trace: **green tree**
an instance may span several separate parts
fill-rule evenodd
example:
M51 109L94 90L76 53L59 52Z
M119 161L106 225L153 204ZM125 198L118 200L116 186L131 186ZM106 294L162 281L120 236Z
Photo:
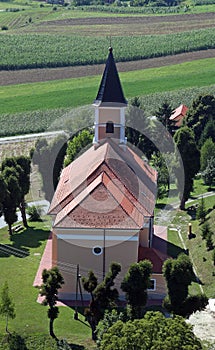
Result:
M11 167L5 167L3 171L2 170L2 174L6 187L6 189L5 196L2 203L2 209L6 223L8 224L9 234L11 238L13 233L12 230L12 224L17 221L17 215L16 210L20 202L21 198L21 190L19 185L18 174L15 168Z
M165 298L163 304L168 311L180 316L187 317L198 310L201 310L205 308L208 302L207 298L204 294L200 295L188 296L188 289L192 282L192 281L196 281L195 273L194 275L192 264L189 258L186 254L181 254L175 259L168 259L164 262L163 269L163 274L166 280L168 290L168 294Z
M131 320L124 323L120 320L110 327L103 337L100 348L102 350L110 350L114 349L119 350L129 350L133 349L138 350L152 350L156 349L163 350L177 349L190 350L198 350L202 349L201 342L193 333L192 326L188 324L179 316L172 318L166 318L159 312L147 312L143 319L131 321Z
M209 94L204 94L206 95L200 95L195 99L193 100L192 104L187 113L186 122L187 126L193 130L194 132L196 142L199 143L202 134L206 125L210 119L212 120L215 116L215 98L214 96Z
M151 165L157 170L158 174L157 184L158 188L158 192L157 194L158 198L163 198L166 194L169 189L170 183L170 177L168 169L166 165L165 161L160 152L154 152L151 158Z
M205 221L206 215L207 214L206 211L205 205L204 198L202 197L198 206L196 213L196 219L200 220L201 224L202 223Z
M96 327L97 343L96 341L98 348L101 344L101 341L103 337L103 335L107 332L109 328L119 320L124 320L127 318L125 314L122 312L118 313L116 309L114 309L110 311L107 310L105 311L103 319L100 320L98 326Z
M121 270L120 264L113 262L110 266L109 271L106 275L101 283L98 283L98 280L93 271L89 271L88 277L82 277L82 281L84 289L91 295L91 300L88 311L86 309L86 316L92 330L92 339L96 341L96 327L101 319L102 319L106 310L110 310L116 307L116 301L118 300L119 294L116 288L113 288L115 279Z
M15 311L15 306L9 294L9 289L7 281L6 281L3 286L1 293L0 308L0 315L4 316L6 319L6 332L9 333L8 328L8 322L9 318L13 320L16 316Z
M86 130L83 130L73 137L71 141L68 142L68 145L64 162L64 166L66 166L70 164L80 153L85 147L92 143L93 137L93 136L90 131L85 129Z
M202 147L200 152L201 156L200 157L201 169L203 172L206 168L208 164L208 162L211 158L215 158L215 144L211 138L210 138L206 140Z
M182 315L183 313L182 306L188 295L188 288L191 284L194 279L194 274L192 264L188 256L184 254L180 254L177 259L168 259L164 262L163 269L163 273L166 280L168 291L168 295L166 301L170 303L169 307L170 311L174 312L175 314Z
M206 236L206 246L208 251L212 250L214 247L213 241L212 236L213 238L213 232L211 231L209 231Z
M19 183L21 190L21 197L19 207L22 217L23 225L26 227L28 227L26 215L26 208L25 197L28 193L30 189L30 180L31 164L31 160L29 157L25 156L20 156L15 158L16 160L17 165L21 168L21 172L19 174Z
M202 176L204 183L210 187L215 183L215 156L211 158L208 161L206 169L202 172Z
M27 213L29 216L29 221L33 222L34 221L41 221L42 219L41 220L42 211L41 207L39 207L34 205L27 207Z
M208 122L207 122L201 135L199 143L200 147L204 144L207 139L211 138L214 143L215 141L215 122L213 118L210 118Z
M0 216L2 216L3 210L3 205L4 199L6 195L6 185L3 177L1 173L0 174L0 194L1 192L0 201Z
M191 192L193 188L193 180L195 176L199 170L200 166L200 154L196 145L193 133L188 127L182 127L174 134L174 139L177 147L179 151L183 162L184 172L184 179L181 178L181 172L179 167L176 172L178 188L180 193L179 192L180 198L180 209L185 210L185 203L188 199ZM182 188L181 181L184 180L184 188L182 193Z
M157 116L158 121L160 121L165 127L170 134L173 135L175 127L175 123L174 121L170 119L172 112L173 109L172 108L170 104L166 101L165 100L156 112L155 113L156 118Z
M206 239L206 238L209 233L210 231L211 233L211 228L209 223L207 222L205 222L202 227L201 229L201 233L202 239Z
M155 146L151 140L154 140L153 128L153 124L150 118L145 116L143 111L139 97L134 97L130 102L129 106L126 112L126 131L125 129L127 139L130 144L137 147L141 151L142 151L147 158L150 159L152 154L157 150ZM144 134L139 131L144 129Z
M30 179L31 165L31 161L29 157L23 156L17 156L19 157L14 157L6 158L2 163L2 170L7 167L11 167L15 169L16 169L20 190L20 202L18 205L22 216L23 226L28 227L26 215L26 212L25 197L29 191L30 187Z
M152 271L152 264L149 260L144 260L137 263L131 264L121 284L121 289L125 292L128 303L131 309L131 318L133 319L142 317L143 306L145 306L147 301L147 290L150 285L150 278Z
M56 305L58 298L58 291L62 286L64 284L64 280L60 272L59 271L58 267L54 267L49 270L45 269L44 269L42 273L42 278L43 282L41 286L40 287L40 295L45 297L43 301L43 305L47 305L49 306L48 313L48 318L50 319L49 328L49 332L51 336L55 339L57 339L56 335L55 335L53 327L54 320L58 317L59 311L58 307Z

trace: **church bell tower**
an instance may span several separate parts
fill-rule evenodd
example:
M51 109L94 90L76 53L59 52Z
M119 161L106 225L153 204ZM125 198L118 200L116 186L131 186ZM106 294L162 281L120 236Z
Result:
M115 62L114 60L112 46L109 49L109 54L107 59L105 68L100 85L97 96L93 104L95 108L95 120L94 125L95 129L94 140L93 142L96 148L99 145L101 141L107 138L111 138L115 140L119 145L126 145L125 128L125 109L127 105L127 102L124 96L119 77Z

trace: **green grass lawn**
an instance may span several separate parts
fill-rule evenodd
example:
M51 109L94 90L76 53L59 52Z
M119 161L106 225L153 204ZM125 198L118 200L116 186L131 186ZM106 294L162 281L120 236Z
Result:
M180 253L184 251L184 247L176 229L180 228L182 238L184 242L186 249L189 249L189 254L193 261L198 276L203 283L202 287L207 296L211 298L215 298L215 267L212 260L212 251L207 251L205 240L202 240L201 233L201 225L195 217L195 211L188 210L191 205L198 204L200 200L196 197L204 193L207 194L208 190L208 186L204 185L202 179L197 177L194 181L194 189L191 195L190 201L186 203L186 211L182 211L178 209L174 209L171 214L172 219L168 228L168 254L173 257L175 257ZM213 209L215 202L215 192L214 195L204 198L205 206L208 213L206 219L209 223L214 233L213 239L215 245L215 233L214 229L215 223L215 209ZM199 284L193 282L190 288L190 292L194 294L201 292ZM164 198L163 200L158 200L155 212L157 214L161 207L165 205L166 202ZM193 239L188 239L188 226L190 222L192 225L192 231L195 235ZM176 197L170 197L170 203L176 203L179 199Z
M176 211L172 226L181 228L181 234L185 245L187 249L189 249L190 256L192 259L198 275L203 284L202 287L207 296L211 298L215 298L215 267L212 260L212 251L207 251L205 240L202 240L201 233L201 228L202 224L197 220L193 217L189 215L189 211L181 212L183 211ZM215 194L212 196L204 199L206 209L208 210L207 220L210 224L213 231L214 230L215 218L215 211L213 208L215 201ZM183 246L176 231L169 228L168 233L168 240L172 245L175 249L169 252L174 254L181 251L176 248L178 247L183 249ZM188 225L190 222L192 225L192 232L194 233L195 237L191 239L188 239ZM190 289L191 293L199 293L200 291L199 285L195 283ZM192 201L192 205L198 203L198 200ZM187 209L191 204L191 203L187 204ZM215 245L215 238L213 235L214 243Z
M1 114L27 111L51 109L63 107L75 107L91 103L95 99L101 77L99 76L88 77L62 80L48 82L5 86L0 87L0 96ZM125 96L129 98L134 96L145 95L158 92L177 90L182 88L206 86L214 84L215 58L211 58L188 62L181 64L137 71L121 73L120 77L124 90Z
M15 234L12 241L9 240L8 235L7 228L0 229L0 240L1 244L6 244L22 251L24 257L15 256L12 254L5 254L0 251L0 262L1 266L0 281L0 287L6 281L8 281L10 293L14 300L16 311L16 318L9 321L9 330L14 331L22 335L27 335L48 334L48 329L49 323L47 315L47 308L36 302L38 295L38 290L32 286L39 264L50 230L50 221L46 218L43 222L31 223L29 229L25 229ZM85 346L89 344L88 349L92 349L94 345L91 341L91 332L89 327L82 318L82 322L73 320L73 310L67 307L60 307L59 317L55 322L54 326L56 334L59 338L67 338L69 342ZM5 320L0 317L0 334L5 334Z

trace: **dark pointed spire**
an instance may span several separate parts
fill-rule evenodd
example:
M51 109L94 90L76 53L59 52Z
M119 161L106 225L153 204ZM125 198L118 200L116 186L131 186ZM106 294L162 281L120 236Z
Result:
M94 102L94 104L99 105L107 105L111 103L112 104L120 106L125 105L127 105L127 102L124 96L119 77L112 51L114 50L110 46L109 50L109 54L106 63L105 69L102 78L97 96Z

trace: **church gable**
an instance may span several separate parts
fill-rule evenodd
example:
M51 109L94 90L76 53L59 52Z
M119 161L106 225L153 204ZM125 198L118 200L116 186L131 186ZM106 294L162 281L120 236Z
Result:
M118 187L106 173L102 173L82 192L57 215L55 222L55 227L113 227L137 228L135 229L142 227L144 218L143 216L125 194L123 190Z
M112 140L108 140L96 150L92 147L83 154L72 163L66 167L63 171L49 211L50 214L56 214L61 211L64 207L81 193L93 181L105 170L114 182L119 184L118 185L135 204L138 209L145 215L150 215L153 213L156 191L156 171L139 159L135 153L127 149L126 152L121 149ZM144 177L142 174L144 169Z

